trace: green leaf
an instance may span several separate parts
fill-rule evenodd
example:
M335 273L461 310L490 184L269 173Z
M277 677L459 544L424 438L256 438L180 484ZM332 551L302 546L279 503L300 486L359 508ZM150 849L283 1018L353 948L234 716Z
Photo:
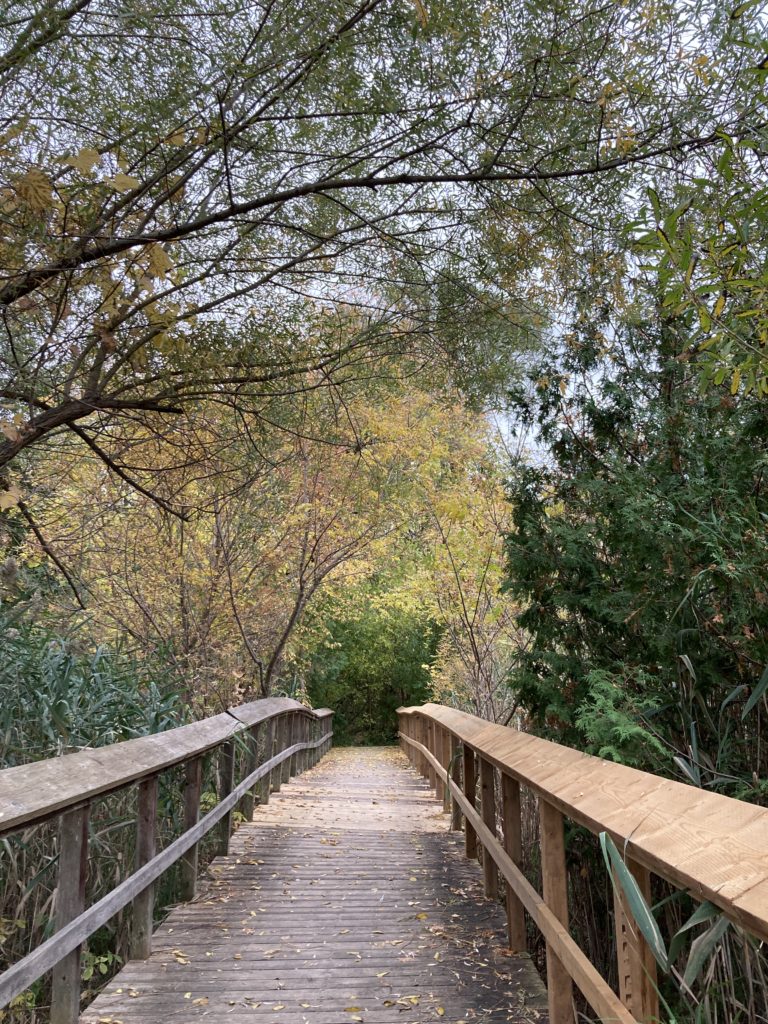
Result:
M688 920L675 934L670 941L669 952L669 962L674 962L683 946L688 932L693 928L720 915L721 911L712 902L706 901L697 908Z
M730 921L724 916L720 916L716 922L704 933L693 942L682 980L690 987L698 976L719 942L730 925Z
M627 904L638 928L658 963L664 971L669 971L670 963L665 944L651 910L642 893L634 877L629 870L610 836L605 832L601 832L599 837L602 851L614 887L618 883L626 899Z
M758 683L746 704L742 713L742 719L743 721L761 698L768 688L768 665L766 665Z

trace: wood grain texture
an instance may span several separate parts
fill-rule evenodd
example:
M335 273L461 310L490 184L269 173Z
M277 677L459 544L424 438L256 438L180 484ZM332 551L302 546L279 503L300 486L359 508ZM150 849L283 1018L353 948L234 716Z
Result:
M82 1016L83 1023L164 1024L168 1022L251 1020L258 1024L406 1024L433 1022L504 1024L547 1021L545 992L528 958L507 953L504 908L484 898L479 868L464 858L461 837L448 830L449 821L428 786L396 748L335 750L317 766L289 783L233 835L230 857L216 858L195 902L175 909L155 935L151 959L127 965Z
M328 709L310 710L291 698L270 698L230 709L224 713L164 732L5 769L0 772L0 835L17 830L23 826L44 820L66 809L125 786L210 750L250 726L286 714L318 721L323 729L328 730L333 712Z
M732 920L763 940L768 941L768 809L743 802L611 762L433 703L399 710L400 715L438 723L514 779L533 790L568 817L596 833L606 830L626 855L650 871L661 875L699 900L709 900L722 909Z

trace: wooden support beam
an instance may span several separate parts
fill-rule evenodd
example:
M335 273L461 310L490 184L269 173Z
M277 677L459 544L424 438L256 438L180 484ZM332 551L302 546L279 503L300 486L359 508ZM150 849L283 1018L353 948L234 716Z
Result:
M281 715L276 721L275 755L279 753L287 747L287 716ZM280 764L270 774L272 792L276 793L280 791L282 783L284 765Z
M234 773L235 763L234 738L222 744L219 751L219 800L222 800L231 793L234 787ZM218 826L217 855L222 856L227 856L229 852L229 845L232 832L232 810L229 810L222 818Z
M199 819L203 761L202 756L198 756L186 763L185 770L185 782L183 792L183 828L185 832L196 825ZM180 858L180 878L181 900L186 901L192 900L196 894L198 870L198 844L196 843Z
M625 898L618 883L614 885L614 902L619 983L619 991L622 1002L640 1024L651 1024L659 1019L659 999L656 984L656 961L625 903ZM627 866L635 878L646 902L651 903L651 889L650 872L631 858L625 858Z
M285 723L284 740L284 745L283 749L290 747L294 742L296 719L294 715L290 713L286 717ZM283 783L288 783L294 773L293 766L295 755L291 755L282 763L281 770L282 774L281 778Z
M156 775L139 782L138 791L135 855L134 872L153 859L156 851L158 790L158 776ZM135 897L132 904L131 936L130 943L130 958L136 960L146 960L150 955L153 926L154 886L150 885Z
M449 772L451 760L451 735L447 729L443 728L440 731L441 744L440 748L441 752L440 760L446 772ZM443 784L443 812L450 813L451 806L450 791L448 785Z
M481 815L484 823L495 836L496 834L495 771L493 766L487 759L480 757ZM485 893L488 898L495 898L498 893L498 876L496 864L486 850L483 850L482 861Z
M451 779L457 785L461 786L461 765L462 761L461 752L461 744L451 735ZM460 807L456 799L451 799L451 829L455 831L461 831L462 823L462 815Z
M260 738L263 740L264 747L263 754L263 761L269 760L275 754L275 735L276 723L275 719L271 719L266 722L264 731ZM271 785L271 777L272 773L268 773L259 781L259 801L260 805L267 805L269 801Z
M264 726L256 726L248 731L244 741L247 745L243 775L245 777L253 773L258 765L258 732ZM247 821L252 820L255 806L256 787L245 794L240 805L240 810Z
M463 748L463 791L466 798L473 808L476 807L476 761L474 751L464 743ZM478 848L476 831L468 818L465 818L465 853L468 859L478 859Z
M541 860L544 901L560 923L567 929L569 920L567 872L566 867L563 817L560 811L541 797L539 803ZM571 977L551 944L547 942L547 983L550 1024L574 1024L573 991Z
M57 932L85 910L85 887L87 874L89 805L65 811L61 816L59 831L59 854L56 899L56 928ZM80 962L81 947L78 946L55 966L52 972L52 991L50 1017L51 1024L77 1024L80 1013L81 968Z
M435 721L431 719L426 719L427 741L426 746L436 759L438 757L436 740L437 732L439 727ZM433 765L428 762L428 775L431 788L435 790L436 797L441 800L441 793L439 789L439 777Z
M501 776L502 790L502 807L503 843L505 851L519 868L522 863L521 817L520 785L517 780L502 772ZM509 948L514 951L525 951L527 947L527 938L524 908L511 886L506 884L506 904L508 927Z

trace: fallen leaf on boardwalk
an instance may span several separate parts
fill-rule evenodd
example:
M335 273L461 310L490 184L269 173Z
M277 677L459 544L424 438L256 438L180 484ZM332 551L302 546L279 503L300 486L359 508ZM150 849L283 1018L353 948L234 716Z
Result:
M438 1006L436 1010L437 1014L441 1017L445 1015L445 1011L444 1007L440 1006Z
M386 976L391 972L388 971L381 971L383 972L378 972L375 977L382 978Z
M192 1000L192 1005L200 1006L207 1005L210 999L206 996L203 997L200 997Z
M422 912L416 915L416 919L419 920L424 920L428 917L427 913Z
M350 1013L357 1013L361 1012L361 1008L358 1006L351 1006L345 1008L345 1012Z
M278 1011L283 1009L285 1008L285 1004L279 1003L274 1005L272 1008L274 1011Z

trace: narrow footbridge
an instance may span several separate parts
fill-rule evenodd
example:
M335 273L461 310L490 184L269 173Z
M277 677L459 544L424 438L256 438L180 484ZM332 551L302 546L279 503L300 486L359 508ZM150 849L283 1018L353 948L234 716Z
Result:
M16 833L56 819L55 850L58 874L52 936L0 974L0 1006L6 1006L38 980L50 976L51 1024L161 1024L252 1020L257 1024L525 1024L573 1024L576 1018L575 988L599 1021L648 1024L659 1018L655 959L630 912L621 885L616 886L613 924L619 983L615 993L569 935L565 819L610 835L623 857L617 874L629 872L648 899L653 873L714 907L747 932L768 941L768 810L610 763L435 704L400 709L400 748L331 748L332 713L279 697L245 705L189 726L0 772L0 834ZM119 792L131 795L134 823L133 865L110 891L88 906L89 817L99 802ZM130 921L130 953L123 967L87 1007L81 1005L81 950L98 929L121 913ZM521 805L527 790L537 809L541 895L522 873ZM158 843L158 795L165 772L184 772L179 794L181 834ZM177 872L179 901L157 927L153 893L169 868ZM546 991L525 949L530 921L546 940ZM215 855L200 873L199 851L213 842ZM217 795L205 791L204 779L216 778Z

